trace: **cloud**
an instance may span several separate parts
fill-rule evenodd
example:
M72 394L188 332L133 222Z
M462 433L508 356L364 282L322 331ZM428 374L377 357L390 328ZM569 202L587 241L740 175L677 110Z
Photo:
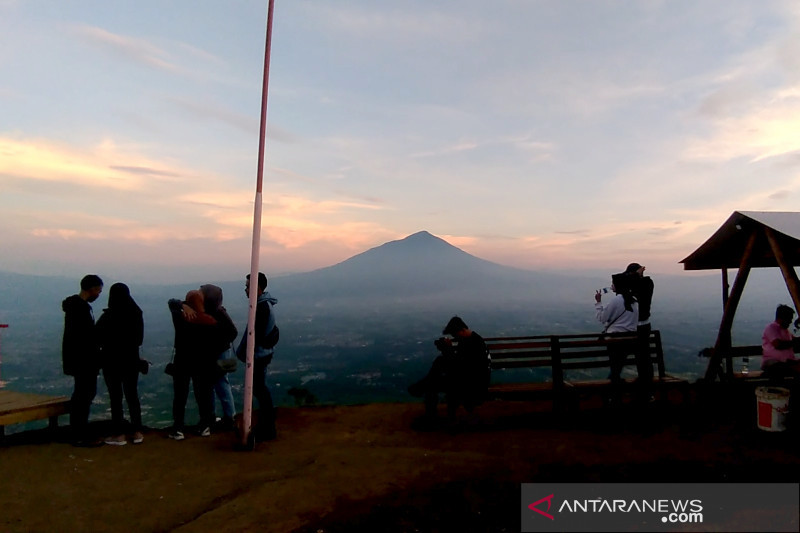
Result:
M73 31L78 35L94 46L99 45L120 55L125 58L141 65L173 73L186 73L183 69L176 64L168 52L143 39L136 38L119 35L97 27L85 25L73 25Z

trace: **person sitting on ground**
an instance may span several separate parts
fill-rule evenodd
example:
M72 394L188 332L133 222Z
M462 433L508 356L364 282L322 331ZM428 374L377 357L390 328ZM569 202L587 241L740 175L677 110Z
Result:
M795 339L788 329L794 317L794 311L791 307L782 304L777 307L775 315L775 321L766 326L762 335L762 343L763 357L761 367L765 374L771 377L780 378L788 376L800 377L800 361L795 356L793 347Z
M458 316L453 316L443 330L442 334L451 336L451 338L440 337L434 344L441 353L434 361L428 374L421 380L408 388L410 394L419 397L424 397L426 412L425 418L429 423L437 418L437 408L440 392L445 392L446 398L448 422L454 422L458 407L462 404L469 413L485 399L490 379L490 358L483 337L469 329L466 323Z

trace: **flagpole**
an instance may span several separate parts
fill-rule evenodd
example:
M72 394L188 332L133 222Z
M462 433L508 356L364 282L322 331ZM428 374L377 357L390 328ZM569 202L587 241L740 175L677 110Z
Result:
M242 445L247 446L252 429L251 425L252 415L254 344L254 335L258 281L261 228L262 202L262 192L266 130L269 73L271 46L274 0L269 0L268 7L262 90L262 97L256 189L254 208L250 274L251 286L249 293L249 309L247 325L246 355L242 429L241 433Z

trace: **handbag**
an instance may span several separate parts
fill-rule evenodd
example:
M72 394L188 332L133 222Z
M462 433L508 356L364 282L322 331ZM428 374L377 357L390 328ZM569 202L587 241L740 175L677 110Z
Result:
M218 368L225 373L234 373L237 369L237 360L232 345L229 345L228 349L225 350L216 361Z

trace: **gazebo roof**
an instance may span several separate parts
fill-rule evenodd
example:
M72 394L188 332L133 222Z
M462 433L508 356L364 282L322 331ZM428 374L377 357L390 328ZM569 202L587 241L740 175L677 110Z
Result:
M775 212L735 211L713 235L690 255L681 261L685 270L707 270L739 267L747 242L752 234L756 232L756 242L749 265L754 268L779 267L763 229L768 228L774 230L786 260L792 266L800 266L800 212Z

